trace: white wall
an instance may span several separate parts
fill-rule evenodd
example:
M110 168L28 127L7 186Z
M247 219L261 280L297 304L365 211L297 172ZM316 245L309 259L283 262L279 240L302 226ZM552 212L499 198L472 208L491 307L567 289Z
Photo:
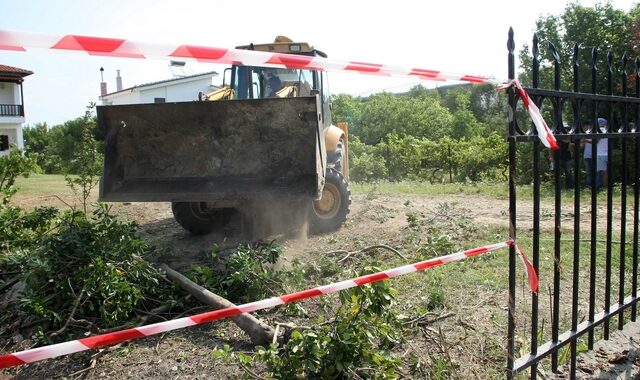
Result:
M23 144L22 131L22 127L19 123L15 125L3 125L0 129L0 135L5 135L9 136L9 144L16 144L22 149L24 148ZM9 150L0 151L0 156L8 155Z
M22 129L22 123L24 123L24 116L0 116L0 135L4 135L8 136L9 144L16 144L19 148L23 149L24 145ZM19 84L3 82L0 82L0 104L19 105L21 104L20 88ZM0 157L8 154L9 150L0 151Z
M212 76L208 76L201 78L186 79L183 81L178 80L172 82L164 83L136 88L108 95L102 99L102 105L109 105L136 104L151 103L155 103L155 98L163 98L167 102L185 102L198 100L198 96L199 92L208 93L214 90L212 86Z
M141 92L140 103L154 103L155 98L164 98L166 102L185 102L198 100L198 92L208 93L212 91L211 82L211 77L210 77L182 83L173 83L167 86L163 86L155 88L145 89Z
M19 85L12 83L0 82L0 104L20 104L20 96Z
M128 90L116 94L110 95L101 101L103 105L111 105L132 104L136 104L140 103L140 92L137 90Z

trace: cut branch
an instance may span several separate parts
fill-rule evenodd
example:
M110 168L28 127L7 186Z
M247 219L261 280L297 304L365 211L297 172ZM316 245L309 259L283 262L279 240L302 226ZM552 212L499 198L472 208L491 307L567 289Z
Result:
M347 254L342 259L338 260L338 264L346 260L352 256L352 255L360 253L364 253L376 249L384 249L392 252L404 260L408 259L404 255L394 248L386 245L373 245L359 250L350 252L343 250L328 252L328 254Z
M195 297L199 300L218 309L236 306L234 304L222 297L198 285L190 280L180 273L163 264L161 267L166 273L168 278L176 283L187 292ZM252 342L259 345L268 345L272 342L275 332L270 326L250 314L246 313L231 317L232 321L248 334Z

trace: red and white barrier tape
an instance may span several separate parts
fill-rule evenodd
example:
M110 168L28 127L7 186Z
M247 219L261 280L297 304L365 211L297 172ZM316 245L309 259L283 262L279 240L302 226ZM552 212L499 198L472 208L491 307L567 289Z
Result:
M556 140L541 114L539 109L532 100L517 79L514 79L509 82L498 87L500 89L504 89L512 86L516 87L516 90L532 120L536 128L537 133L540 140L544 146L553 150L559 149Z
M6 368L51 358L144 337L217 320L293 302L336 292L342 290L367 284L430 268L470 257L476 256L514 245L513 241L508 241L460 252L355 278L298 292L241 305L203 313L191 316L111 333L99 335L0 356L0 368ZM526 271L529 278L529 284L533 292L537 292L538 282L537 275L526 259L521 255L526 267L532 269Z
M478 84L482 83L501 84L494 79L475 75L446 73L442 71L353 61L345 61L309 56L289 54L183 44L177 45L142 42L125 39L75 35L54 35L26 32L10 31L0 29L0 50L25 51L32 49L43 49L85 52L90 55L145 59L149 58L170 59L191 59L196 61L226 64L238 64L252 66L267 66L294 69L306 69L326 71L345 71L371 75L413 77L424 80L441 81L459 81ZM539 137L545 146L552 149L557 149L556 141L535 104L531 100L517 80L513 80L500 87L504 88L514 85L537 129Z
M494 83L491 79L481 76L445 73L441 71L352 61L345 61L309 56L215 47L182 44L178 45L151 43L122 39L75 35L52 35L36 33L0 30L0 50L25 51L33 48L78 51L85 52L90 55L135 58L192 59L201 62L228 64L239 64L251 66L268 66L295 69L307 69L329 71L343 71L385 76L408 76L426 80L445 81L450 80L474 83Z

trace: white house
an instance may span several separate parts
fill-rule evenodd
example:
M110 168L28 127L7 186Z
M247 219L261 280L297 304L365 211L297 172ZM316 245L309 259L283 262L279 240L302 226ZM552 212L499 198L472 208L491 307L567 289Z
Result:
M161 81L138 85L128 88L119 90L115 92L104 94L100 97L103 105L137 104L148 103L181 102L198 100L198 96L200 92L207 94L220 88L212 84L212 79L219 74L214 71L199 74L175 78ZM118 84L121 82L118 77Z
M11 144L16 144L19 148L24 148L22 126L25 121L23 87L23 78L34 73L31 71L6 65L0 64L0 156L7 155Z

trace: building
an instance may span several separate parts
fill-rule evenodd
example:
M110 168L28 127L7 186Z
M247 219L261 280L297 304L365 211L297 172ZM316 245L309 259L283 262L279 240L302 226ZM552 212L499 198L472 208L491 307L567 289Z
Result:
M23 85L24 77L32 75L32 71L0 64L0 156L8 154L11 145L16 144L20 149L24 148L22 126L25 121Z
M205 94L212 92L220 88L212 84L212 79L219 74L214 71L199 74L179 77L167 80L138 85L124 89L119 89L115 92L110 93L106 93L106 85L103 89L103 94L100 98L103 105L137 104L150 103L181 102L198 100L201 92ZM121 79L118 74L117 81L120 88Z

